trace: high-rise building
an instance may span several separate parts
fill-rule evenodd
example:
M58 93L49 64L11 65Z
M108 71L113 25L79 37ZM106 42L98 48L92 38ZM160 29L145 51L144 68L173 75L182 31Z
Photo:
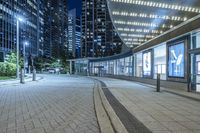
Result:
M43 56L44 54L44 9L45 11L44 4L44 0L37 0L37 6L39 7L36 7L40 10L37 10L37 17L38 15L37 22L38 27L37 30L38 30L37 33L37 39L38 43L37 41L39 47L38 54L38 55Z
M82 57L103 57L112 55L120 53L122 48L123 43L116 32L111 20L108 9L107 5L106 0L82 0Z
M73 9L69 11L68 18L68 51L71 59L72 58L79 58L81 57L80 52L81 54L81 26L80 17L77 17L76 14L76 9Z
M68 17L68 9L67 0L44 0L45 9L44 14L44 55L49 56L47 57L59 58L63 55L61 54L67 54L67 48L68 46L67 41Z
M42 29L42 20L39 16L43 15L41 13L41 9L38 2L39 1L33 0L25 1L27 0L16 1L12 0L10 1L2 0L4 1L0 1L0 52L5 53L2 55L4 55L9 52L17 50L16 49L16 34L17 16L23 17L24 21L19 23L19 40L20 50L21 52L23 48L23 44L25 41L29 44L26 48L26 53L27 55L32 54L30 55L36 56L39 54L39 50L42 43L42 32L39 31Z

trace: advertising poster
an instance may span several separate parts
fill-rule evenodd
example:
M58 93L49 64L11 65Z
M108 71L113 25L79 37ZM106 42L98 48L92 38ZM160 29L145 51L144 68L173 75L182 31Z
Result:
M199 75L200 73L200 63L199 61L197 65L198 73Z
M180 43L180 44L169 46L169 57L168 64L169 74L167 74L171 77L184 77L184 43Z
M143 75L146 76L151 76L151 52L147 52L143 54Z

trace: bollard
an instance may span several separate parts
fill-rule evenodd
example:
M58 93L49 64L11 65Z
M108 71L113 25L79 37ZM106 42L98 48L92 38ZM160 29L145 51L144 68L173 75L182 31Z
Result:
M20 83L23 84L25 83L24 76L24 69L21 69L20 72Z
M36 71L37 70L33 69L33 74L32 81L36 81Z
M160 92L160 74L157 74L157 92Z

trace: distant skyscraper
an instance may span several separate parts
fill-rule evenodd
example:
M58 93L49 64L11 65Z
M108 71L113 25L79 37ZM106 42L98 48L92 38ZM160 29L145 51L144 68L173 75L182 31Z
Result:
M44 48L44 9L45 11L44 4L44 0L37 0L37 6L39 7L36 7L40 10L37 10L37 17L38 15L37 20L37 26L38 24L37 28L38 26L37 31L38 29L37 34L37 43L39 48L38 53L40 56L44 55L44 50L43 52Z
M103 57L112 55L120 53L122 48L123 43L122 42L114 28L109 14L107 5L106 0L82 0L82 57Z
M81 51L81 28L80 17L77 17L76 14L76 9L73 9L69 11L68 18L68 51L70 55L70 58L80 58L81 56L80 57Z
M58 58L62 57L61 56L61 54L67 54L68 40L67 41L68 17L68 9L67 0L44 0L45 2L44 1L46 8L45 6L44 19L44 55L51 57ZM64 52L66 53L63 53Z
M28 42L29 46L27 46L26 51L27 54L31 53L33 56L37 56L39 53L40 46L42 45L42 32L39 31L42 29L42 23L41 14L42 16L40 5L39 5L41 1L39 2L34 0L24 1L20 1L8 0L10 1L5 0L1 0L0 3L0 52L7 53L16 50L16 23L17 21L16 16L21 16L24 18L24 22L20 22L19 25L19 34L20 34L19 38L20 50L22 51L23 47L23 43L26 41Z

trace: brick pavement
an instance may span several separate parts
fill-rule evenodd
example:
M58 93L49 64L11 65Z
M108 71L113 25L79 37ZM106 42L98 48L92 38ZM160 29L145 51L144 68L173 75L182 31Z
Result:
M155 90L147 86L143 86L139 84L132 82L107 78L97 78L106 83L109 89L112 93L119 101L119 102L125 106L127 110L141 122L154 133L200 133L200 102L190 99L165 92L164 91L159 93L155 92Z
M0 86L0 133L98 133L99 129L94 109L93 96L93 81L84 78L70 77L64 76L46 75L44 79L40 81L27 83L24 85L10 85Z

